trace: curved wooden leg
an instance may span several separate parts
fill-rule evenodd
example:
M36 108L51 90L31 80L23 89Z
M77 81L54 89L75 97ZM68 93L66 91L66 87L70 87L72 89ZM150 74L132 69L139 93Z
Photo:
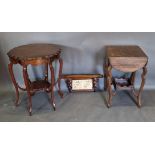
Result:
M12 81L14 85L16 92L16 97L15 106L18 106L19 105L18 101L19 103L19 92L18 85L14 76L13 69L13 63L10 63L8 66L9 71L11 78Z
M104 71L104 91L106 91L108 86L107 86L108 84L107 84L107 68L108 68L108 66L107 63L105 62L105 64L104 64L104 70L103 71ZM105 60L106 61L106 60Z
M45 66L45 77L44 79L47 83L48 81L48 63L46 63ZM49 93L49 89L46 89L46 92Z
M147 71L146 65L143 69L143 71L141 77L142 79L141 84L137 97L137 101L138 107L141 107L142 103L141 105L141 95L145 84Z
M60 57L59 60L59 69L58 82L58 92L61 98L63 98L63 94L61 90L61 81L62 71L63 65L63 61Z
M49 63L45 64L45 81L48 81L48 64Z
M52 63L50 63L51 79L51 103L53 107L54 111L56 111L56 107L54 97L54 90L55 82L54 69Z
M108 66L107 73L107 84L108 96L109 94L108 99L108 104L107 105L109 109L112 105L112 95L113 97L112 90L112 86L111 88L112 80L112 72L111 74L112 67L110 66Z
M132 72L134 73L131 73L130 79L131 83L131 85L135 86L134 85L135 81L136 72Z
M28 103L28 110L30 117L32 114L32 104L31 95L29 81L27 70L27 66L23 66L23 75L24 81L26 88L29 102Z

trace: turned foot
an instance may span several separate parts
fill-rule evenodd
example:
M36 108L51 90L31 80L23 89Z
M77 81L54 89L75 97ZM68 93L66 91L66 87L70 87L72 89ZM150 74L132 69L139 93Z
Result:
M63 98L64 95L63 94L61 91L58 91L60 97Z
M32 116L32 108L28 108L29 116Z
M142 108L140 107L142 106L140 97L137 97L137 104L138 108Z
M107 104L107 106L109 109L112 105L111 104Z
M54 102L52 104L54 111L56 111L56 106Z

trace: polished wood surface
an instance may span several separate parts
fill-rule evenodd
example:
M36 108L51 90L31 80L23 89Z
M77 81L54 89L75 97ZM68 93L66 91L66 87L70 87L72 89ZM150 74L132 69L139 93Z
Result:
M135 58L142 57L147 57L147 56L139 46L125 46L121 45L123 46L106 46L107 53L107 57L137 57Z
M108 102L107 106L110 107L112 104L112 95L113 97L116 93L116 90L121 90L123 89L132 90L133 93L136 98L136 103L138 107L141 107L141 93L142 93L146 78L147 70L146 66L148 62L148 58L147 56L140 47L136 46L107 46L106 49L106 55L104 67L105 75L105 82L104 87L108 92ZM134 87L136 72L137 71L139 70L142 69L141 80L142 78L141 83L139 91L137 93ZM112 69L115 69L125 73L129 73L131 74L130 78L126 78L122 77L122 78L113 77L112 73ZM115 92L112 91L112 84L114 87Z
M148 58L141 48L137 46L107 46L106 49L107 53L107 57L109 60L109 61L113 68L114 68L121 71L126 72L135 72L135 71L140 69L147 63L148 59Z
M101 78L104 76L100 74L70 74L68 75L62 75L62 79L73 79L71 80L78 79L90 79L97 78Z
M8 66L11 78L15 88L16 92L16 100L15 105L18 106L19 104L19 89L25 91L27 91L28 99L28 107L29 115L32 115L32 101L31 96L35 94L36 91L40 91L42 90L47 92L51 94L51 105L53 106L54 110L56 110L56 106L54 98L54 87L57 83L58 85L58 92L61 97L63 97L63 94L60 89L61 89L60 85L62 72L63 62L63 61L60 56L61 52L61 50L57 45L49 44L29 44L31 45L26 45L18 47L15 48L9 51L8 54L10 60L10 64ZM39 65L45 65L45 75L44 79L40 80L33 81L33 82L29 79L28 70L28 65L34 66ZM26 88L22 88L17 82L14 75L13 68L14 64L19 64L22 66L23 70L23 76L25 87ZM55 82L55 75L53 65L52 63L56 60L58 60L59 64L59 73L58 78ZM49 83L48 77L49 73L48 72L48 68L50 69L51 75L51 80Z
M49 58L59 54L61 51L60 47L58 45L50 44L28 44L30 45L25 45L13 48L13 49L8 52L8 56L17 60L32 60L37 59L38 61L40 57L40 59L46 58Z

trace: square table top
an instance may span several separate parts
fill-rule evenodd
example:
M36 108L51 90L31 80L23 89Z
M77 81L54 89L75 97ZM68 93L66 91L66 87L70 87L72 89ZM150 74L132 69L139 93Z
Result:
M147 59L147 56L139 46L134 46L130 45L126 46L125 45L119 46L121 45L117 46L115 45L113 46L106 46L107 57L138 57L136 58L141 57L146 57Z
M115 69L120 70L118 71L129 72L134 72L142 68L147 65L148 59L148 57L147 56L139 46L122 46L118 46L114 45L116 46L106 46L106 58L111 66Z

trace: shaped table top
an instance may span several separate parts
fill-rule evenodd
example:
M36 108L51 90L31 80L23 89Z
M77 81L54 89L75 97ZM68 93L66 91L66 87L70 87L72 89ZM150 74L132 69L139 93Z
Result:
M29 45L25 45L13 48L13 49L8 52L8 56L11 58L12 58L20 60L28 60L42 58L46 58L54 56L60 54L61 50L59 46L58 45L50 44L27 44Z

